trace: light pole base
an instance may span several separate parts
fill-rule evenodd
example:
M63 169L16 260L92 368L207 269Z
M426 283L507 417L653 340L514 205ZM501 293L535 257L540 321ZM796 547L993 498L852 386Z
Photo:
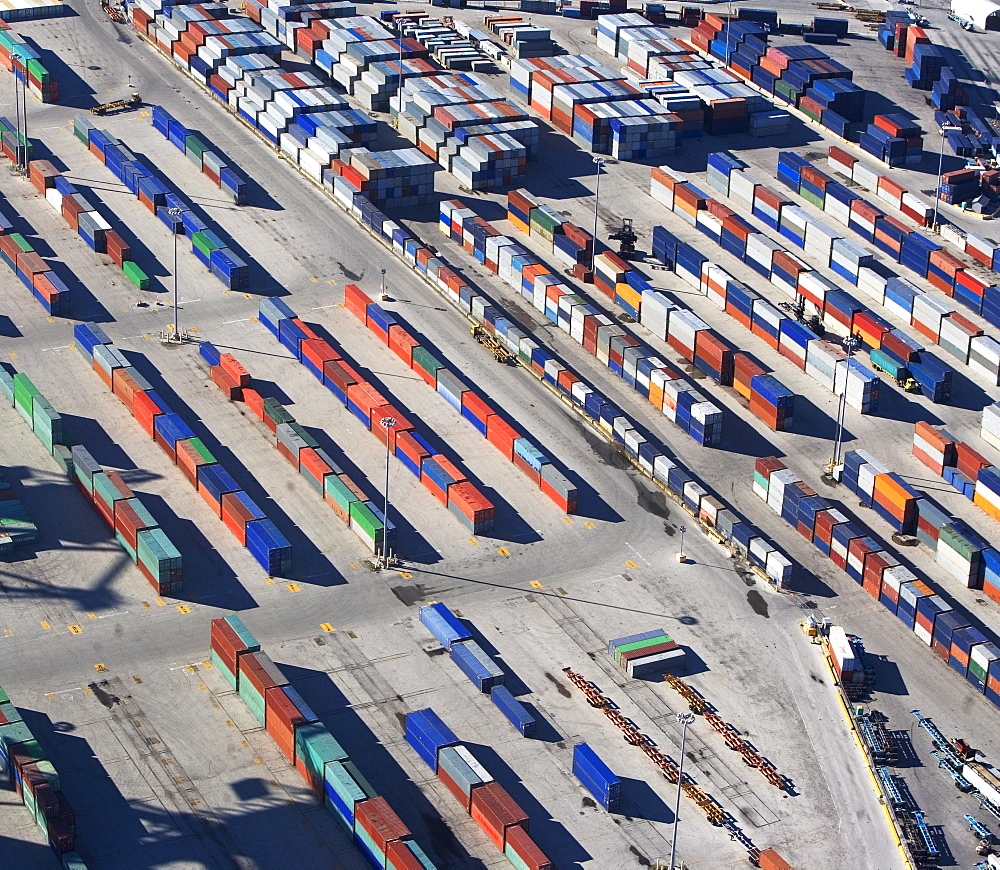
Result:
M682 552L675 553L675 560L679 563L684 564L687 560L686 554Z

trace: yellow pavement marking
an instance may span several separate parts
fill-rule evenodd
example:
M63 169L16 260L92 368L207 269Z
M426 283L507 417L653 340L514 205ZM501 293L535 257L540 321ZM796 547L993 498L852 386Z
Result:
M142 605L145 609L151 609L152 605L148 602L143 600Z
M42 620L40 623L41 627L46 630L50 629L51 627L50 623L48 621Z
M45 319L49 322L54 322L54 318L50 317L49 317Z
M327 280L327 283L331 285L332 286L336 286L336 282L332 280Z
M254 757L254 763L258 765L263 765L263 761L258 757Z
M55 701L56 697L54 693L50 692L46 693L46 698L51 701Z
M10 355L9 353L11 359L17 359L18 357L16 353L11 352Z
M87 612L86 615L88 618L93 620L98 618L97 617L93 612Z
M352 561L350 564L351 568L356 570L360 567L357 563Z
M506 547L502 547L497 550L498 554L504 557L510 557L510 552Z
M244 740L240 742L245 748L249 748L249 743L246 741Z
M309 279L311 283L318 283L318 279L314 277L310 277L310 279Z
M226 725L229 727L235 727L234 723L230 720L226 720Z
M530 581L530 586L535 589L541 589L545 587L538 581L532 580L534 581Z
M243 294L244 298L252 298L251 294L245 293Z
M150 113L143 111L139 113L141 117L148 117Z
M68 626L68 630L73 634L77 634L78 635L83 633L83 630L81 626L77 624Z
M567 516L563 517L563 521L568 524L572 524L574 523L573 519Z
M140 684L143 682L140 676L136 675L133 675L132 678L135 683Z
M197 327L193 326L188 328L190 329L190 331L195 333L199 332L199 329Z
M166 606L166 602L161 598L156 598L155 603L159 606Z
M292 592L296 592L300 590L300 587L295 583L289 583L286 588Z
M635 569L639 566L635 563L631 560L626 560L625 565L630 569Z
M213 666L211 662L212 661L206 660L202 662L202 666L207 669L209 669L213 667Z
M559 594L563 596L567 595L567 593L563 588L559 587L557 587L555 591Z
M207 687L203 684L199 684L199 689L202 690L207 690Z
M478 545L479 543L477 539L471 537L467 540L473 545Z
M99 672L103 673L107 671L106 665L102 663L94 664L94 669Z
M335 629L331 624L327 623L323 623L319 625L323 631L328 633L336 631Z
M592 522L588 520L584 522L584 526L589 529L595 529L596 525Z
M275 585L275 582L273 578L267 577L269 578L265 578L265 583L268 585Z
M189 674L192 674L197 672L197 668L193 666L189 665L184 667L185 672Z
M186 605L178 605L176 609L182 614L187 614L191 613L190 607Z
M4 629L4 636L9 637L13 636L13 631L9 629Z
M412 576L411 572L406 571L402 570L397 572L403 579L410 579Z
M92 695L93 693L91 689L87 686L82 686L82 690L85 695Z

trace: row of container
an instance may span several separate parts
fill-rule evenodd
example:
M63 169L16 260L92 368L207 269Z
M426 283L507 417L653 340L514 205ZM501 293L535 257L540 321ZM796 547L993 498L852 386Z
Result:
M718 65L726 62L709 49L706 33L695 30L690 43L675 39L669 29L652 25L649 11L641 15L631 13L600 16L597 31L597 46L620 60L625 66L625 72L641 90L654 97L683 121L682 138L696 138L704 132L715 135L746 132L755 137L777 135L787 131L790 120L788 113L777 109L756 90L743 82L736 70L730 71ZM740 27L755 27L744 23Z
M76 115L73 120L74 133L81 143L121 181L133 195L175 235L185 234L191 241L191 251L206 268L231 290L242 290L249 286L248 265L193 211L175 194L118 139L106 130L100 130L85 115ZM140 289L148 288L148 279L140 273L134 263L122 263L123 270Z
M766 24L731 19L709 12L691 33L691 42L703 52L718 59L736 75L783 103L797 107L805 115L844 139L852 135L852 125L864 118L866 91L854 83L852 71L814 45L807 44L774 46L768 44L769 28Z
M950 105L934 112L934 119L957 156L994 158L1000 145L1000 136L982 117L980 113L966 105L961 105L967 98L964 92L956 85L954 89L956 93ZM992 170L987 168L980 175L984 182L995 177ZM953 78L950 68L945 68L949 78ZM946 131L944 127L951 127L956 129Z
M497 35L508 47L507 51L515 59L531 57L547 57L557 53L559 47L551 38L551 31L547 28L542 28L525 21L520 16L504 15L485 15L484 22L489 30ZM481 47L483 40L476 38L474 30L469 36L470 41ZM522 6L522 11L533 11Z
M396 313L387 312L354 285L347 285L345 292L345 307L443 398L483 436L566 513L575 513L577 504L577 490L567 477L553 465L549 457L513 426L451 368L436 356L437 351L422 345ZM471 517L486 509L487 505L470 502L464 516ZM449 508L454 498L459 503L467 486L458 486L453 494L449 487Z
M915 425L912 451L913 455L986 513L996 520L1000 520L1000 470L970 445L956 439L946 430L919 420ZM995 404L988 408L997 408Z
M507 220L522 232L530 236L578 279L587 281L588 271L593 265L595 239L590 233L567 221L558 211L536 199L526 189L515 189L507 193ZM473 245L473 253L479 258L480 253Z
M822 339L800 318L786 316L779 308L704 256L696 246L681 241L664 227L656 225L653 232L652 255L759 338L830 391L839 394L845 387L849 406L865 414L877 412L879 377L846 354L838 344ZM744 261L785 293L815 298L818 313L837 322L836 330L850 334L851 310L842 310L836 286L811 270L733 211L706 196L682 179L661 168L654 170L651 191L658 200L721 245L726 252ZM741 352L733 354L732 384L750 403L750 410L774 429L786 429L793 421L795 396L751 357ZM675 306L663 293L643 292L639 320L656 332L669 328ZM765 189L758 198L762 208L771 197ZM696 219L690 213L691 201L705 205L695 211ZM717 163L719 155L710 155Z
M391 23L400 38L410 39L422 45L441 67L450 70L471 70L484 61L483 56L473 46L468 37L460 35L451 19L445 22L419 11L395 12L386 9L379 18L384 22Z
M386 445L388 450L464 525L475 533L485 533L494 527L494 507L460 469L444 455L434 450L392 402L365 379L364 375L327 341L321 338L279 299L265 299L260 302L259 320L335 397L357 417L368 430ZM365 295L354 285L349 285L345 292L348 308L353 300ZM432 371L426 374L429 380L438 370L428 361ZM425 374L417 367L417 374Z
M904 77L911 88L930 90L941 79L945 64L944 54L938 46L933 45L925 30L917 25L908 12L889 10L878 30L878 38L885 48L904 58L908 66L904 73Z
M379 797L338 742L322 723L236 615L211 620L211 663L238 693L250 712L272 738L284 756L299 772L306 783L365 858L379 870L434 870L435 866L412 838L412 834L383 797Z
M29 180L46 201L67 223L92 250L108 255L133 285L144 290L149 288L149 277L132 259L130 245L110 224L75 186L47 160L32 160L29 166ZM61 305L66 305L64 296Z
M995 326L1000 326L1000 289L976 273L971 266L943 249L941 244L907 228L875 206L862 200L854 207L855 197L847 215L835 208L829 209L843 223L870 241L875 241L874 232L877 222L883 225L882 241L889 242L894 236L899 242L899 251L887 250L902 265ZM831 148L828 163L833 171L874 192L909 218L928 226L934 213L926 204L904 191L898 202L895 196L900 187L886 178L878 176L854 158L838 149ZM1000 271L1000 246L995 241L965 232L949 223L940 227L940 238L994 273Z
M631 677L637 678L668 673L679 674L684 672L686 653L666 631L659 629L610 640L607 654Z
M517 870L552 870L553 864L532 840L529 834L529 817L491 775L432 709L427 708L406 714L405 740L436 775L491 841L508 859Z
M11 554L16 546L36 543L38 538L37 528L31 521L25 508L14 492L4 472L0 469L0 555L7 556Z
M0 149L6 158L16 165L24 166L33 158L33 143L20 130L19 126L5 117L0 117Z
M42 747L5 691L0 686L0 770L31 815L33 820L42 832L64 870L86 870L86 865L75 850L76 823L74 810L61 789L61 777Z
M898 619L924 643L931 648L965 680L996 706L1000 707L1000 648L986 637L962 610L950 607L926 582L920 580L858 522L851 520L834 502L817 495L776 457L757 459L752 489L774 510ZM987 568L1000 580L1000 558L990 549ZM771 486L778 487L772 496Z
M300 20L288 21L292 29L279 40L252 19L259 6L249 1L245 8L249 17L232 17L227 7L212 5L155 7L149 2L130 4L134 24L141 33L274 147L279 149L315 181L333 192L331 162L343 149L371 144L376 137L376 123L364 112L353 110L317 75L308 71L288 72L281 64L281 46L286 38L295 46L295 33L310 29ZM218 43L226 29L238 28L251 41L242 47L222 46ZM354 6L328 4L323 14L354 14ZM293 18L302 16L301 10L291 12Z
M514 93L558 130L592 152L608 154L622 160L663 157L674 152L679 147L684 121L656 99L638 87L627 82L621 72L596 62L587 55L562 55L554 58L517 60L511 66L510 83Z
M383 512L323 449L312 435L296 421L293 415L273 397L265 397L252 387L251 375L232 354L220 352L208 342L200 344L200 355L209 364L212 381L232 400L244 402L253 413L275 435L275 448L332 508L339 519L350 527L372 553L385 553L395 548L395 526L384 517ZM237 493L228 504L223 500L223 519L244 545L246 522L264 518L264 513L243 493ZM312 360L318 353L314 342L308 351Z
M154 106L152 113L152 125L193 163L214 185L218 187L237 205L245 205L247 201L247 183L232 166L226 156L217 153L195 133L192 132L161 106Z
M241 488L179 414L172 412L150 383L112 343L95 323L81 323L74 326L74 338L78 349L100 378L122 402L145 433L157 443L219 518L223 520L223 500L227 505L227 528L233 529L238 517L242 523L240 532L234 531L248 550L271 576L289 576L292 569L292 553L290 544L269 519L252 517L235 507L235 502L244 500Z
M722 436L722 411L690 386L675 368L606 315L583 295L567 284L512 238L501 236L496 229L457 200L442 202L438 227L519 292L532 305L649 401L702 446L718 446ZM533 369L571 392L577 379L543 348L523 337L518 344L529 341L532 347L526 359ZM619 282L628 291L626 268L622 260L607 253L595 258L594 283L617 302L613 289ZM498 312L484 308L481 317L509 341L514 326ZM645 437L629 425L626 448L635 453ZM689 359L694 358L694 329L682 338ZM718 368L727 364L723 354L712 354L711 363ZM604 278L606 268L616 274Z
M0 213L0 258L18 278L25 287L51 316L64 316L69 313L70 303L69 291L65 284L35 250L31 243L21 233L13 233L13 223Z
M934 552L937 561L947 573L968 588L982 588L987 595L1000 603L1000 577L987 571L987 564L1000 564L1000 555L991 549L989 543L965 522L950 515L923 493L906 484L902 478L865 451L855 450L845 454L842 469L838 472L842 480L860 499L862 504L871 508L897 532L914 535L918 541Z
M42 61L40 52L29 40L13 31L5 24L0 30L0 63L20 81L25 83L33 94L43 103L57 103L59 96L58 83Z
M937 243L906 225L801 159L784 152L779 157L779 177L791 187L798 173L800 195L830 214L894 260L928 281L934 288L983 317L985 312L1000 322L1000 291L993 290L964 263ZM924 291L875 262L873 255L867 254L863 265L859 265L856 286L892 312L908 320L919 333L995 384L1000 378L1000 342L984 333L982 328L958 312L952 304ZM881 176L876 184L880 198L903 210L905 191ZM807 226L815 235L832 236L834 249L838 243L835 230L806 221ZM993 243L983 240L981 247L974 239L973 246L988 248L977 252L982 259L993 257ZM830 165L843 166L850 158L838 152ZM782 230L784 234L793 239L793 233Z
M506 324L516 323L503 309L481 295L440 257L377 209L363 194L338 195L333 199L388 246L418 273L424 276L443 295L521 359L530 359L533 349L540 347L524 331L512 326L505 334L496 332L493 324L483 317L487 308L496 311ZM785 556L765 542L755 550L763 559L749 552L746 545L751 536L732 537L731 529L747 525L722 502L698 484L690 474L666 454L665 448L645 438L641 445L635 440L636 451L626 447L626 452L636 465L675 496L702 522L709 526L777 584L789 583L793 566ZM620 410L571 371L557 365L534 373L554 388L583 415L610 437L617 437L624 445L624 434L635 427ZM183 10L187 7L170 7Z
M743 219L729 217L729 227L723 225L719 242L736 256L745 243L745 261L761 274L770 277L772 284L790 295L800 306L804 318L815 318L826 332L841 336L858 335L870 349L891 344L892 351L903 355L906 368L924 396L937 403L950 399L952 370L910 337L870 310L862 303L800 259L791 255L777 242L762 234L751 235L753 227ZM769 225L776 224L780 234L829 266L830 270L877 299L876 284L883 287L880 303L884 301L889 280L874 269L874 255L844 238L802 209L783 201L773 210L777 214L761 216L765 213L754 207L754 214ZM714 182L733 199L745 202L751 195L756 202L758 185L735 157L724 154L729 171L728 179L717 173ZM932 297L924 294L912 306L907 319L924 335L936 341L941 328L941 314ZM802 161L790 152L781 152L778 179L797 190L801 185ZM819 337L803 326L808 342ZM746 242L738 236L747 234Z
M922 158L923 144L921 129L904 115L876 115L874 119L858 137L858 144L861 149L888 166L895 167L921 163Z
M524 737L533 737L536 730L537 720L517 699L504 684L505 675L474 639L472 633L458 617L443 603L437 602L420 608L419 615L420 621L451 656L454 662L481 692L488 692L493 703Z

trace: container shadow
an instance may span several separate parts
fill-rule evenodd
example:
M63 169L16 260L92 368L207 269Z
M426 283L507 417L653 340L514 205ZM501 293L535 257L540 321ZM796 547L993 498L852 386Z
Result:
M184 570L182 593L170 596L182 600L191 600L234 611L240 611L256 607L257 603L239 580L236 574L226 561L210 543L204 534L191 520L178 517L163 498L155 494L136 491L137 495L158 521L166 534L182 553ZM126 483L131 483L126 476Z
M511 505L490 487L486 486L465 467L461 456L452 448L443 449L439 438L423 420L400 402L370 370L358 364L356 360L345 353L342 347L325 328L317 324L308 324L318 334L341 352L347 362L364 377L372 386L386 397L415 428L428 443L435 452L457 459L460 468L478 490L494 504L494 528L481 536L492 539L521 543L530 543L542 540L541 535L529 525Z
M980 411L994 401L987 392L963 373L956 371L953 377L950 405L967 410Z
M726 452L757 457L774 455L774 448L770 441L754 426L740 415L727 412L724 417L721 441L718 447L701 448L711 451Z
M562 824L552 819L549 812L528 789L520 778L491 746L479 743L465 742L474 756L488 771L530 819L529 834L547 856L557 856L559 870L582 870L583 864L593 858Z
M0 337L13 338L18 338L23 337L23 333L14 323L9 316L0 313Z
M649 821L670 824L674 821L674 812L651 787L646 781L625 777L619 777L621 790L621 801L620 814L632 819L639 818Z
M879 394L877 416L896 421L915 423L922 420L935 425L943 422L933 411L933 404L921 397L912 398L893 387L883 384Z
M466 870L485 870L486 864L468 853L432 805L358 713L327 672L278 663L279 668L348 754L361 772L378 794L388 795L393 809L414 834L414 838L442 867ZM404 714L396 712L396 717L401 735L405 730ZM398 704L403 701L397 696L386 700Z
M421 564L435 564L441 561L441 555L405 516L401 512L390 505L390 520L396 528L396 550L399 556L409 561ZM378 505L382 504L384 493L377 491L371 492L371 482L357 467L324 430L312 427L304 427L316 440L320 446L343 470L355 483L368 492L371 501Z
M888 732L896 748L897 756L893 766L899 768L923 767L924 765L912 742L912 737L909 731L904 729L894 730L890 729Z
M535 732L530 739L548 743L557 743L565 738L558 732L554 726L539 710L536 704L527 701L522 697L517 698L523 706L533 717L536 721Z
M313 585L332 586L347 583L346 579L310 539L297 526L258 481L257 477L249 472L227 446L221 444L215 436L193 413L166 382L158 371L142 353L126 350L123 354L149 381L157 393L173 411L183 418L218 461L232 476L237 483L276 525L292 546L294 567L292 579Z
M71 444L78 444L84 446L99 464L121 471L133 471L137 468L131 458L108 434L104 427L93 418L69 414L60 414L65 431Z

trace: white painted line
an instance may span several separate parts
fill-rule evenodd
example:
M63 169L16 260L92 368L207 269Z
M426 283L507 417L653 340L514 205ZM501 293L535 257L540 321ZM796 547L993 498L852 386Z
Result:
M177 303L180 305L197 302L202 301L200 298L198 299L185 300L181 300Z
M127 614L130 612L127 610L123 611L116 611L108 614L98 615L98 619L101 619L117 615L122 615Z
M42 351L54 351L58 350L67 349L68 345L60 346L46 348L42 349Z
M225 325L249 321L252 318L243 318L240 319L222 322L224 326Z
M311 310L324 310L333 307L337 307L336 303L330 305L320 306L312 308Z
M646 564L650 565L649 561L632 545L628 542L625 542L627 547L642 561Z

